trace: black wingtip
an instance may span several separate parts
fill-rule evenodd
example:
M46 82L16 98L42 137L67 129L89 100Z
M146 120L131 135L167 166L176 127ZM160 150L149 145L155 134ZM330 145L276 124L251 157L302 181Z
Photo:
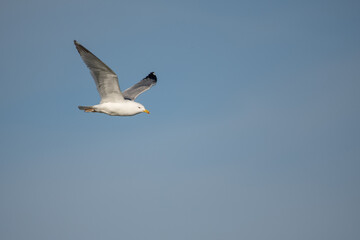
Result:
M157 78L154 72L152 72L145 78L149 78L154 80L157 81Z
M74 44L79 53L80 53L80 47L81 45L75 40L74 39Z
M75 46L79 53L80 55L81 53L82 52L90 53L91 52L75 40L74 41Z

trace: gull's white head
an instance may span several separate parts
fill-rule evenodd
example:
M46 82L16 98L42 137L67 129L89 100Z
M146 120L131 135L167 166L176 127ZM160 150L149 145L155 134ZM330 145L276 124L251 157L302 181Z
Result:
M147 110L145 108L142 104L136 102L132 102L133 104L133 106L136 110L136 114L144 112L148 114L149 114L151 113Z

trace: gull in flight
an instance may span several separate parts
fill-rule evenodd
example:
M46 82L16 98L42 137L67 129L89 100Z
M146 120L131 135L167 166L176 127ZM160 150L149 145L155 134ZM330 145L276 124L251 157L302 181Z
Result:
M117 75L105 64L98 58L74 39L74 44L82 59L89 69L101 98L100 104L92 106L78 106L79 109L88 112L95 112L104 113L113 116L132 116L144 112L149 114L150 112L141 104L134 101L140 94L146 91L156 84L157 80L156 75L152 72L139 82L122 92L120 90Z

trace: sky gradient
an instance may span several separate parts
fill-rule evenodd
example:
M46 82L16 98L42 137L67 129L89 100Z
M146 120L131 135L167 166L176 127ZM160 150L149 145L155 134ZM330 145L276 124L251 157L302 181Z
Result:
M261 239L278 240L360 239L360 27L360 4L356 1L137 1L0 1L0 67L1 71L0 106L0 240L122 239L173 240ZM152 113L128 117L112 117L102 114L82 113L76 106L98 104L99 97L90 74L73 45L73 40L77 40L102 60L118 74L121 89L125 90L154 70L159 84L136 99Z

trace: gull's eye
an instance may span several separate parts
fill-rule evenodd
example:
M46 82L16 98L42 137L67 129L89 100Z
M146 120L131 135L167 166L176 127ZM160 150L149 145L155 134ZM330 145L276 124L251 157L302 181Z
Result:
M142 107L137 107L140 109Z

